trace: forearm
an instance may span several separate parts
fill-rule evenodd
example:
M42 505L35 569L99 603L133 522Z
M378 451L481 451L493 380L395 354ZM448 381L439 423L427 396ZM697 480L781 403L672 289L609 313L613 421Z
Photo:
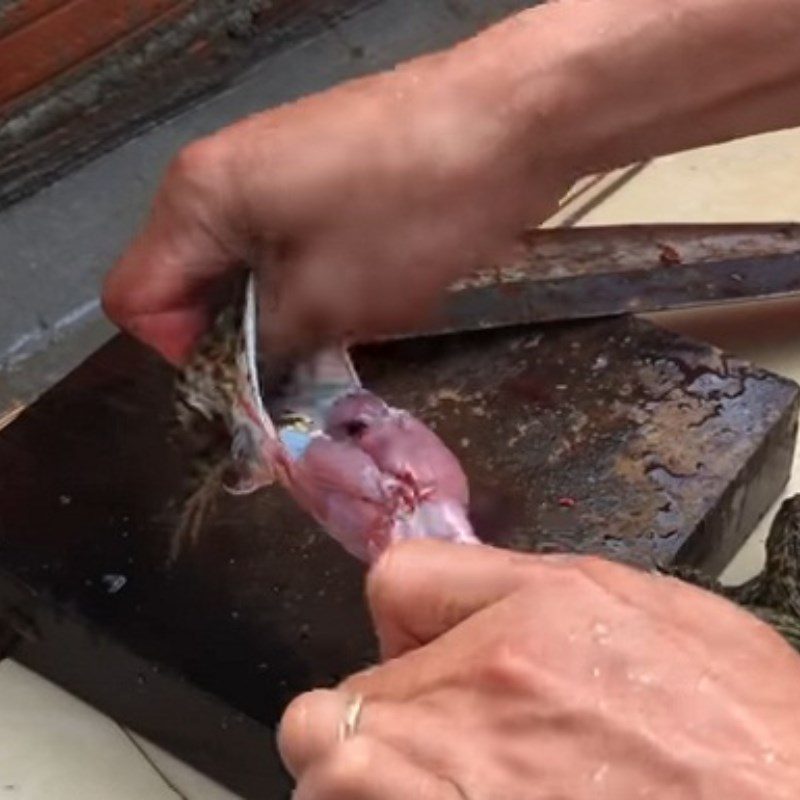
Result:
M509 257L521 229L549 218L576 177L652 156L800 123L800 0L555 0L509 19L454 48L253 117L192 146L175 161L162 186L147 224L109 277L104 296L109 315L177 364L185 359L209 321L209 290L246 263L267 265L287 282L279 312L267 316L274 329L261 332L274 348L311 347L311 340L370 337L405 327L431 309L447 283L481 266Z
M800 3L795 0L555 0L504 21L456 49L451 56L497 110L514 122L517 146L530 148L531 142L566 158L581 173L622 166L637 160L761 132L800 124Z

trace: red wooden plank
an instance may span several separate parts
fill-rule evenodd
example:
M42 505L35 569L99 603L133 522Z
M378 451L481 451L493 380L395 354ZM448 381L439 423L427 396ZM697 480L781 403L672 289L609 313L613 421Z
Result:
M74 2L74 0L20 0L0 12L0 37L6 36L18 29L28 25L42 16L62 6Z
M185 0L71 0L35 18L29 23L0 38L0 106L43 84L70 69L90 60L110 46L166 16L181 13L188 4ZM37 10L42 11L51 0L28 0L24 7L31 15Z

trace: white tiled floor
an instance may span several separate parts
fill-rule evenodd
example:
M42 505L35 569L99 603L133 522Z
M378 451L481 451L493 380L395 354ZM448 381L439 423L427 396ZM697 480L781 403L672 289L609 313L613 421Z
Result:
M0 667L0 796L12 800L79 800L143 800L174 800L175 796L147 761L132 745L124 731L110 720L10 661L6 661Z
M168 785L121 729L106 718L12 662L0 663L0 798L27 800L164 800L181 796L193 800L232 800L231 794L146 743L146 752L175 789ZM609 176L583 194L559 215L558 222L592 204L579 224L661 221L715 221L800 220L800 131L790 131L663 159L647 166L600 203L596 199L621 176ZM800 300L662 316L662 322L746 357L761 365L800 381ZM748 575L760 567L766 521L728 571L732 580ZM789 490L800 491L800 470Z

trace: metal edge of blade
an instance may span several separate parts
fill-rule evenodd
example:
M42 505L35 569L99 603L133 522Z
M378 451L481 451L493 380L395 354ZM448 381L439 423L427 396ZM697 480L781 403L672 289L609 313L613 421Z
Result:
M242 321L244 340L243 364L241 366L245 372L246 384L260 422L272 438L277 438L277 429L264 404L258 367L258 305L256 279L252 272L248 277L245 298L245 303Z
M343 346L342 349L345 367L350 376L351 382L356 389L362 389L363 385L357 371L349 349L347 346Z

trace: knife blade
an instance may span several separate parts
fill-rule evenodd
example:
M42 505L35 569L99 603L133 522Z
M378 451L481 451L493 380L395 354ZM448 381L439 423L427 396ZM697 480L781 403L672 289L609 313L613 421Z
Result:
M432 318L390 338L394 339L487 329L533 323L547 323L779 297L800 292L800 223L697 225L693 224L612 226L534 230L525 234L520 257L507 266L485 269L456 283L449 291L439 312Z

